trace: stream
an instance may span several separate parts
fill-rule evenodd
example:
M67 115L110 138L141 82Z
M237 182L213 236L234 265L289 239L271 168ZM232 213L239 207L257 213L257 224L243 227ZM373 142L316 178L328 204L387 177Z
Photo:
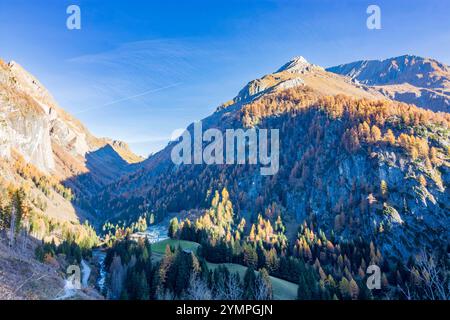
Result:
M143 238L147 238L151 244L152 243L158 242L168 238L168 221L156 224L155 224L148 227L146 231L133 234L133 239ZM106 285L107 272L106 267L104 263L106 256L106 252L102 250L98 249L94 249L92 254L94 259L98 265L99 270L99 274L95 284L97 288L101 294L106 295L107 290Z
M107 272L105 264L106 252L100 249L94 249L92 253L93 259L98 266L99 270L98 278L96 280L96 286L101 294L106 295L107 289L106 284ZM168 227L168 223L161 223L149 226L146 231L133 234L134 239L143 238L147 238L151 244L157 242L167 239ZM63 289L63 293L56 298L56 300L65 300L74 297L78 289L74 281L75 273L65 280L65 284ZM91 269L86 261L82 259L81 264L81 277L80 282L82 288L87 288L89 284L88 281L92 270Z
M106 257L106 253L103 251L99 249L94 249L92 253L94 260L98 265L99 270L99 274L97 279L96 282L96 286L100 293L104 295L105 295L106 291L106 283L107 271L105 266L104 261Z

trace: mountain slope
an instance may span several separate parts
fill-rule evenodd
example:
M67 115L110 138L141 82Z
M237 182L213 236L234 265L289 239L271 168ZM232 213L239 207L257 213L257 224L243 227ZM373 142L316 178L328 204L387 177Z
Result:
M0 60L0 161L2 165L2 175L8 182L21 185L23 179L17 171L16 165L18 160L25 162L19 166L32 166L33 176L38 176L63 184L76 194L78 199L94 193L123 174L132 172L136 166L130 164L141 160L131 152L125 143L108 139L95 137L77 120L60 108L50 94L40 82L15 62L6 63ZM72 220L77 218L76 210L70 202L62 198L55 203L55 211L61 211L60 216ZM48 204L56 202L49 199ZM48 208L54 207L49 204Z
M56 174L62 179L67 179L82 174L88 173L96 184L102 185L110 182L119 175L130 171L128 164L137 162L141 159L133 154L125 143L108 139L95 137L77 120L60 108L49 93L40 82L15 62L5 63L0 60L0 96L1 100L0 119L2 124L0 134L2 141L0 153L5 157L9 156L13 148L23 155L25 159L47 174ZM101 151L104 159L103 166L97 165L97 170L89 171L88 155L95 158L95 153ZM89 185L83 185L83 188L89 189ZM114 171L114 178L109 172ZM101 158L94 161L101 162Z
M332 67L327 69L328 71L347 76L360 83L370 86L384 95L392 99L409 103L435 111L439 111L450 112L450 67L433 59L420 57L411 55L405 55L399 57L382 60L364 60Z
M374 240L387 256L396 255L405 259L421 246L445 248L449 241L449 154L450 139L449 126L449 115L435 113L384 98L380 93L365 85L353 83L349 78L336 75L308 63L303 58L295 58L276 72L251 82L230 102L219 107L216 112L202 121L203 129L217 128L223 132L229 128L276 128L280 130L280 171L272 176L261 176L258 165L174 165L169 157L175 142L144 162L143 168L108 186L95 201L114 220L121 219L131 221L143 213L154 212L161 218L168 213L195 208L207 208L214 190L228 188L236 213L252 221L260 212L270 219L276 211L292 219L291 237L295 235L295 226L304 221L315 221L324 231L348 238L362 237ZM188 129L192 134L192 125Z
M217 108L216 112L202 120L203 128L219 128L224 129L234 127L233 119L244 105L269 94L274 94L290 88L314 88L314 92L310 91L312 96L322 96L328 94L343 94L348 92L355 97L373 99L384 99L381 94L362 85L356 85L350 80L326 71L320 67L309 63L302 57L296 57L274 73L265 76L250 82L241 90L235 98ZM134 174L128 175L114 183L106 189L115 188L115 192L128 196L128 191L132 190L133 194L141 196L145 194L155 178L173 166L170 155L174 143L144 161L140 170ZM127 207L126 211L133 212L143 211L133 207ZM186 129L192 132L193 128L192 124ZM204 195L199 195L202 200Z

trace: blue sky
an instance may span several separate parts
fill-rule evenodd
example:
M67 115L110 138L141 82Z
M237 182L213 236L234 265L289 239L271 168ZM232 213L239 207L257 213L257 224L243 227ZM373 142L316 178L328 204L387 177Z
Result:
M124 140L139 154L147 155L160 149L166 144L172 132L208 115L220 104L232 98L248 81L274 71L294 56L302 55L311 62L327 67L356 60L385 58L408 53L431 57L450 65L450 2L442 0L377 1L314 0L306 1L284 0L166 0L162 1L26 0L0 0L0 57L5 60L15 60L40 79L55 97L61 106L81 120L94 134ZM375 3L381 7L382 30L370 30L366 28L366 7ZM66 25L66 8L73 3L81 7L82 30L67 30Z

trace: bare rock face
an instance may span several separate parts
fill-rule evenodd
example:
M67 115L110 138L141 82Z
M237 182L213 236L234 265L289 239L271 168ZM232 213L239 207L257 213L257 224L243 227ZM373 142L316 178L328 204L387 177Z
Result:
M51 121L46 112L50 112L42 106L41 101L45 101L48 98L40 88L38 82L34 78L26 76L23 70L15 63L6 64L2 63L0 66L0 84L1 88L0 97L0 135L1 145L0 154L4 157L9 158L13 148L23 155L26 160L32 163L42 171L49 172L55 169L55 162L52 154L51 139L49 134L51 125ZM31 98L26 92L33 92L40 100Z
M21 94L26 95L35 102L42 112L41 116L49 123L48 130L45 131L50 137L52 142L57 144L65 149L66 151L74 156L83 156L88 152L99 146L102 142L92 136L82 124L59 107L51 95L39 81L31 75L15 62L8 63L9 70L8 75L13 81L15 89Z
M323 69L309 63L302 57L295 57L275 72L267 75L259 79L254 80L248 83L238 94L233 100L235 102L249 102L267 93L304 85L304 81L301 79L301 75L316 70L323 70Z
M290 73L297 74L303 74L307 72L311 72L315 70L323 71L324 69L320 66L309 63L303 56L298 56L300 57L295 57L287 63L280 68L277 72L282 72L286 71Z
M89 178L84 177L85 191L94 185L99 187L126 172L130 172L128 162L139 162L140 158L135 155L121 144L108 139L95 137L76 119L59 107L52 96L40 82L15 62L6 63L0 60L0 156L6 159L10 159L13 149L22 155L26 161L32 164L45 174L58 176L62 181L70 180L71 186L78 185L77 177L89 175ZM123 159L117 150L123 151L127 158ZM95 165L90 164L89 159L95 160ZM77 187L83 189L82 184ZM96 170L91 170L94 166ZM101 164L104 159L105 163Z
M450 67L433 59L410 55L403 56L382 60L367 60L354 62L333 67L326 69L328 71L347 76L359 83L372 87L391 99L413 104L430 110L450 112Z
M24 156L25 160L34 164L36 167L45 172L52 172L55 168L55 162L53 158L50 135L48 133L50 130L50 123L47 118L40 116L31 114L27 114L22 116L10 116L3 128L1 135L4 139L5 147L5 153L8 157L11 152L11 148L15 149Z

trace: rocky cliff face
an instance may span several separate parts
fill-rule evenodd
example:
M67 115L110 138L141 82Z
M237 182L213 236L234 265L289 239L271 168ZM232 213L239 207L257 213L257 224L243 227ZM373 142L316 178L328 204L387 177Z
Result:
M83 194L91 194L105 185L113 181L124 173L130 173L135 167L128 164L139 162L140 158L134 155L125 143L103 138L94 137L82 124L59 107L51 95L39 81L15 62L6 63L0 60L0 156L5 161L13 161L13 153L17 152L28 162L44 174L55 177L78 193Z
M333 67L327 69L328 71L347 76L357 82L371 87L389 98L409 103L435 111L440 111L449 112L450 108L450 67L433 59L420 57L411 55L406 55L398 57L382 60L367 60L354 62Z
M10 158L12 148L23 154L26 160L31 162L41 169L47 171L55 170L55 163L52 154L51 141L49 133L51 125L50 118L46 116L46 110L41 106L39 101L33 99L23 91L26 90L31 91L32 85L36 80L30 78L26 88L20 86L20 81L23 76L21 69L14 63L8 64L0 63L0 84L1 88L0 131L1 149L0 154L4 157ZM40 95L37 91L36 94Z

